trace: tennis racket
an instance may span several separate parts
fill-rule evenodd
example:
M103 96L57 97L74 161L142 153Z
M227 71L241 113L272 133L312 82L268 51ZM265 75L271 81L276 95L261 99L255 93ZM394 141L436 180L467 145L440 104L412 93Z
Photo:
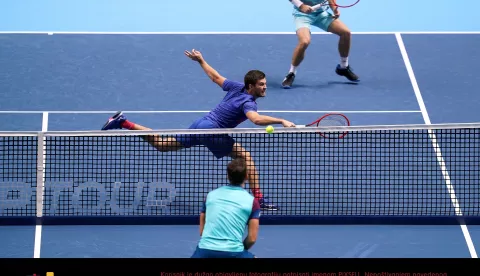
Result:
M337 7L338 8L348 8L354 6L361 1L359 0L334 0L333 6ZM326 0L321 3L313 6L311 7L313 11L316 11L321 8L326 6L330 7L330 3Z
M337 113L330 113L325 115L307 125L299 125L295 126L300 128L307 127L326 127L333 126L331 127L344 126L350 126L350 121L345 115ZM327 131L319 132L320 135L325 138L337 139L345 137L347 135L347 131L340 130L338 131Z

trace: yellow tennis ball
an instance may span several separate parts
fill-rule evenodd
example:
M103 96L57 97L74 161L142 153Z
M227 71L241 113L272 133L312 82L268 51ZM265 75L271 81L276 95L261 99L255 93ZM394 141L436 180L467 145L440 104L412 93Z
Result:
M270 134L273 133L274 129L273 126L270 125L266 127L266 132Z

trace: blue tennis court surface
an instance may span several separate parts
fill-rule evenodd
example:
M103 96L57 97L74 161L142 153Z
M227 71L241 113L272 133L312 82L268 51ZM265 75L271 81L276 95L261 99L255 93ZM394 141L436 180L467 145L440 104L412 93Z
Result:
M54 131L99 130L107 118L118 110L124 110L131 120L155 129L185 129L197 118L206 113L220 101L224 94L203 72L199 66L184 56L183 51L194 48L201 51L208 63L226 77L241 81L246 71L256 68L266 72L268 84L267 98L258 100L260 113L285 118L298 124L305 124L328 112L337 111L346 114L354 125L384 125L480 122L478 84L480 80L474 69L479 62L480 26L464 20L469 16L459 17L457 22L440 18L445 8L421 3L430 19L408 5L395 6L392 1L362 1L358 8L343 10L342 16L353 32L350 64L360 76L361 82L353 85L334 73L338 61L337 36L314 32L305 60L299 68L294 88L286 91L280 85L289 68L292 52L297 40L294 34L290 3L279 4L273 0L260 4L252 0L236 3L225 1L212 1L217 9L233 11L227 17L225 13L217 14L196 2L191 1L195 11L187 10L184 19L165 14L165 9L178 14L179 8L155 1L117 1L114 8L92 1L84 1L80 4L68 4L52 1L33 2L25 8L14 1L6 1L0 15L0 89L2 96L0 103L0 131ZM429 258L433 257L476 258L480 240L480 226L438 225L397 226L379 225L261 225L259 240L251 251L259 257L301 258L322 257L344 258L399 257ZM199 239L198 226L172 226L147 225L45 226L0 226L0 257L147 257L184 258L191 256ZM376 12L378 16L375 23L361 14ZM388 13L377 6L381 3L388 6ZM197 16L198 11L207 15L203 21ZM62 10L50 17L53 7ZM254 127L252 123L246 122L239 127ZM252 23L253 17L266 24ZM245 7L260 5L257 11ZM466 1L478 7L477 1Z

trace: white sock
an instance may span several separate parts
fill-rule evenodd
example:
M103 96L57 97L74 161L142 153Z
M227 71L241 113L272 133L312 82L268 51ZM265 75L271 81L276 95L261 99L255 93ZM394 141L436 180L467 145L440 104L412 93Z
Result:
M296 74L297 70L297 66L295 66L291 65L289 73L292 72L295 74Z
M343 68L349 67L348 66L348 57L341 57L340 67Z

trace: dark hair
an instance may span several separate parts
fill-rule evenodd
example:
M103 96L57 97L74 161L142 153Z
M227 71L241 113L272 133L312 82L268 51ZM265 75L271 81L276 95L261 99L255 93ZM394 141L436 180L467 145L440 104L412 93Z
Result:
M258 81L265 78L265 73L259 70L251 70L245 75L244 79L245 89L249 90L249 86L250 84L254 86L255 86L257 82Z
M247 168L245 160L241 158L236 158L229 163L227 167L228 177L229 180L231 184L236 185L240 185L245 181L247 174Z

